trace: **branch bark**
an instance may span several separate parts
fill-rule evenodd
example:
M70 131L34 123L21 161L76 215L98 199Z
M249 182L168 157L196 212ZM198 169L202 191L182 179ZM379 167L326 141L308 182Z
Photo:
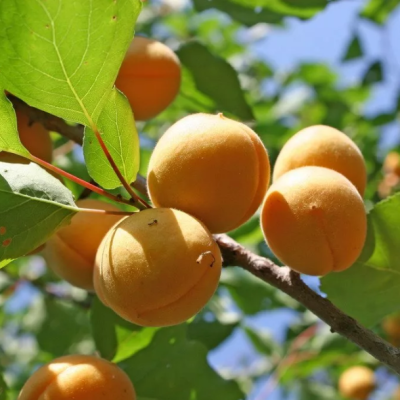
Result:
M270 260L259 256L251 252L225 234L214 236L221 250L224 261L224 266L237 266L243 268L267 283L281 290L303 305L331 327L332 332L336 332L349 340L384 364L391 368L400 376L400 350L378 336L372 331L366 328L357 321L337 308L327 299L321 296L308 287L302 280L299 274L286 267L279 267ZM41 123L48 129L55 131L79 144L82 144L83 130L81 126L70 126L61 119L42 111L33 108L27 105L20 100L13 97L11 99L15 107L28 114L30 119ZM147 195L146 181L144 177L139 176L137 181L132 185L142 194Z

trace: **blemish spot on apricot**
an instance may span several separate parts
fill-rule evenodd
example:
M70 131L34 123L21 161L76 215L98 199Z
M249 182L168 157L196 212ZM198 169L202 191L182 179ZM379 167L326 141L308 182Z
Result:
M7 238L9 239L5 239L2 243L2 246L5 247L9 246L11 244L12 240L11 238Z
M214 267L213 266L215 262L215 257L211 251L208 251L201 254L196 261L196 263L201 264L204 260L209 259L210 261L210 267Z
M7 230L6 227L2 227L4 226L0 227L0 235L4 235L5 234Z
M149 226L157 225L158 223L158 221L159 220L155 219L148 223Z

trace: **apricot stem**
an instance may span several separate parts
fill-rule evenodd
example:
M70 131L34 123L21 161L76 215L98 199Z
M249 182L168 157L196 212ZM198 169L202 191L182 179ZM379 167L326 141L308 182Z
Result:
M130 201L117 196L113 195L98 187L89 183L51 164L33 155L29 155L31 156L27 158L49 170L50 170L60 175L65 177L70 180L75 182L80 185L98 194L106 197L114 201L132 206L135 206Z
M136 207L142 210L148 208L152 207L148 204L137 195L129 184L125 179L119 169L107 148L107 147L97 129L93 129L94 133L106 157L114 171L121 183L129 194L134 202L140 204L135 204Z
M79 207L79 212L93 213L97 214L112 215L124 215L129 216L135 213L136 212L118 211L114 211L98 209L80 208Z

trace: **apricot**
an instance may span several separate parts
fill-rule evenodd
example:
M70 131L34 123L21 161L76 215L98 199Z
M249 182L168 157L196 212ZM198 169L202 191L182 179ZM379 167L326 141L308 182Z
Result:
M92 356L82 355L71 355L58 358L38 369L26 382L19 395L18 400L113 400L136 400L136 396L134 388L129 378L126 373L114 364L103 359Z
M395 174L398 177L400 177L400 154L394 151L390 152L389 152L385 158L383 166L384 171L388 174L391 173Z
M134 115L136 121L143 121L154 117L170 105L178 93L180 88L181 74L181 69L179 60L175 53L168 47L162 43L155 40L142 37L135 37L130 46L121 67L117 78L115 84L127 97L131 105Z
M216 290L221 272L222 261L220 251L211 234L201 222L184 212L165 208L156 208L139 212L123 220L111 229L100 245L96 258L94 278L95 289L101 301L126 320L142 326L167 326L182 323L201 310Z
M43 254L47 262L48 267L52 270L59 276L73 285L90 291L94 291L93 282L93 271L95 258L97 250L102 240L111 227L117 223L122 217L118 215L107 215L79 212L74 216L70 225L60 230L49 239L44 250ZM117 207L99 200L89 199L85 199L76 201L77 207L84 208L99 209L111 211L118 211Z
M316 125L303 129L293 136L283 147L277 159L274 167L273 178L274 181L287 172L293 169L305 166L318 166L332 169L340 173L350 180L356 187L362 197L365 190L367 179L365 162L361 152L354 142L345 134L334 128L322 125Z
M394 340L396 343L400 342L400 315L392 315L387 317L383 320L382 327L384 331L390 339Z
M374 389L375 385L375 381L374 372L370 369L366 367L362 366L354 366L344 371L340 377L339 382L339 390L342 396L346 398L357 400L366 400Z
M227 232L240 226L252 216L260 205L268 187L270 175L270 168L268 154L257 134L245 125L225 117L221 114L213 115L199 113L187 116L176 123L161 137L154 150L149 163L148 176L148 188L150 197L155 207L169 207L178 209L188 213L199 219L214 233Z
M16 111L17 125L20 139L22 143L32 155L50 163L52 162L52 154L53 150L52 141L49 133L41 124L37 123L30 124L28 116L22 112ZM30 161L17 155L5 152L0 152L0 161L6 162L25 163L29 163Z
M261 217L261 226L266 240L271 249L280 260L296 271L310 275L324 275L332 271L342 271L348 268L356 261L362 250L366 236L367 224L363 201L355 186L344 176L333 170L321 167L301 167L288 172L276 181L268 191L263 205Z

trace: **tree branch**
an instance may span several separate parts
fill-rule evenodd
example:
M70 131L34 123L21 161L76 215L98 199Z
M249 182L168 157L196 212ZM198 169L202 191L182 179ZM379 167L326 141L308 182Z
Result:
M225 234L214 236L222 252L225 266L237 266L243 268L267 283L279 289L303 305L331 327L331 332L336 332L349 340L384 364L391 368L400 376L400 350L387 342L333 305L330 301L316 293L303 282L299 274L286 267L279 267L270 260L252 253ZM13 104L22 111L27 113L30 119L41 123L47 128L55 131L79 144L82 144L83 130L81 126L70 126L60 119L44 112L33 108L12 97ZM133 186L143 194L147 196L146 181L144 177L139 176Z
M357 321L344 313L329 301L318 294L308 287L301 279L299 274L286 267L279 267L269 260L252 253L226 235L223 234L214 236L222 252L225 266L239 266L266 282L279 289L306 307L331 327L332 332L336 332L349 340L373 356L382 363L392 368L396 373L400 375L400 349L393 346L362 325Z

